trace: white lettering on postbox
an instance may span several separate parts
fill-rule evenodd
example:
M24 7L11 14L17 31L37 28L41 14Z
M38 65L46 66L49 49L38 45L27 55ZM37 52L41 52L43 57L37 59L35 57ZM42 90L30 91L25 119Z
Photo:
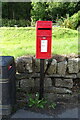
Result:
M48 41L46 40L41 40L41 52L47 52L47 47Z

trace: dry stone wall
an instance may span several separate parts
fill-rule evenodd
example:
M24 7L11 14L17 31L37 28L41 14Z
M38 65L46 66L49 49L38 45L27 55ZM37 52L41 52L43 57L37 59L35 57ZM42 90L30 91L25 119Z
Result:
M77 56L61 56L55 55L57 56L53 56L52 59L46 60L45 61L45 72L44 87L45 95L58 95L56 96L61 95L65 95L66 97L66 94L71 94L73 93L73 89L75 82L75 81L80 79L80 58ZM16 72L17 83L17 87L21 87L23 89L27 92L29 93L30 92L34 93L38 91L39 91L39 87L40 73L40 60L35 58L34 56L30 57L24 56L25 57L20 57L16 59L16 68L17 74Z

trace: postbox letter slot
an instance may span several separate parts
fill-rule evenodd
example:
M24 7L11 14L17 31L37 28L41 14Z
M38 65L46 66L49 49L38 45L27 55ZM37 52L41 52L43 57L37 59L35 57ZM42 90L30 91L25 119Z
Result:
M51 28L38 28L38 30L51 30Z

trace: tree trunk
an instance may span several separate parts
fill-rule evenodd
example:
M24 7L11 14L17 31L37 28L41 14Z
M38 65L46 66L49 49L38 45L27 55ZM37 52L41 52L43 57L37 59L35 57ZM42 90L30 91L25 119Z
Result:
M16 3L11 2L8 2L8 19L14 19L15 18L14 5Z

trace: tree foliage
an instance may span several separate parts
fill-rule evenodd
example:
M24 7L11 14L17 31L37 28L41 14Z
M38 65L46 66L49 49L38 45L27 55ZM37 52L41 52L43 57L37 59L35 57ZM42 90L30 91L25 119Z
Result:
M79 11L80 7L80 2L47 2L43 3L37 2L39 3L32 3L32 6L31 15L34 21L41 19L42 20L46 20L44 19L48 20L57 21L55 20L62 17L66 17L66 14L69 14L69 16L73 15L74 13Z
M40 2L36 3L32 3L32 7L31 14L33 21L40 20L44 20L48 17L47 16L46 3L45 2L43 3Z
M79 11L70 17L66 19L65 19L63 23L65 27L73 29L77 29L80 25L80 11Z
M56 22L60 20L58 19L63 19L69 17L70 17L74 14L78 12L80 9L80 2L31 2L33 3L29 2L3 2L2 5L2 17L3 19L7 19L12 20L10 19L19 20L17 21L22 20L33 21L34 23L38 20L53 20L51 21Z

